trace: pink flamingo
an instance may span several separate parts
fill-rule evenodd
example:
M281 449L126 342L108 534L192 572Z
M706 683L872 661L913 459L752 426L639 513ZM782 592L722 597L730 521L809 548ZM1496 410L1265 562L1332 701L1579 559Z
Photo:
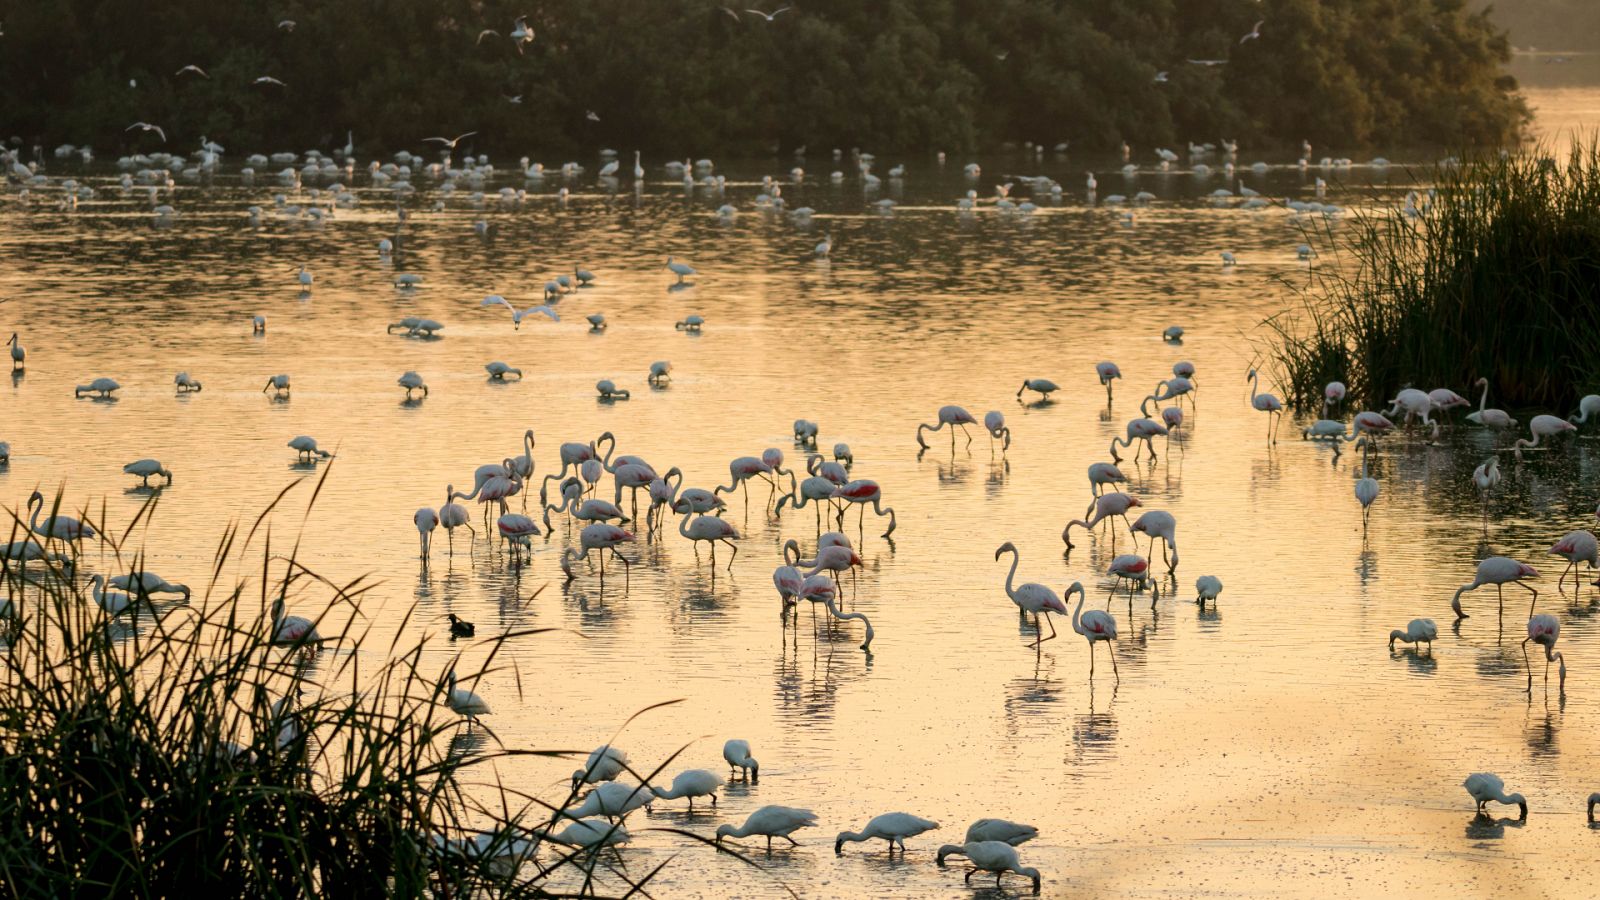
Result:
M1268 413L1268 444L1275 442L1274 416L1282 417L1283 403L1275 395L1268 393L1258 393L1258 377L1256 369L1250 368L1247 380L1251 385L1251 392L1250 399L1252 406L1255 410Z
M836 583L840 573L864 565L862 558L849 547L834 545L819 548L813 560L797 562L799 566L811 566L811 570L803 574L808 577L827 571L832 573Z
M1174 398L1180 398L1191 393L1194 389L1194 385L1189 379L1176 375L1172 378L1158 383L1153 393L1147 396L1141 404L1141 412L1148 415L1145 411L1145 404L1151 401L1160 402Z
M1395 427L1393 422L1382 414L1374 411L1363 411L1357 413L1353 420L1353 431L1358 434L1363 434L1373 438L1389 432Z
M816 558L809 560L802 560L800 546L797 540L788 539L783 546L783 552L786 563L803 568L807 568L816 565ZM817 549L818 553L830 547L842 547L848 549L853 549L853 545L849 538L841 532L832 531L823 534L818 538Z
M797 511L810 502L816 513L816 528L820 535L821 507L823 503L831 504L838 485L827 478L819 476L811 476L799 482L795 492L779 498L776 505L776 513L781 515L781 510L786 503L792 504ZM842 517L842 509L838 512Z
M1003 413L997 410L987 412L984 419L984 427L991 437L991 449L993 440L1002 439L1002 453L1008 450L1011 437L1010 429L1006 425Z
M1586 424L1591 418L1600 417L1600 395L1590 394L1582 396L1579 405L1579 412L1568 417L1568 421L1581 425Z
M1101 495L1092 502L1089 508L1094 514L1087 520L1073 520L1068 523L1062 534L1063 539L1069 549L1075 547L1070 540L1070 531L1072 527L1079 526L1091 531L1103 520L1113 516L1123 516L1126 525L1128 521L1126 513L1131 508L1141 506L1140 500L1132 495L1120 492L1109 492Z
M461 505L453 502L452 498L454 494L453 485L447 485L447 502L439 508L438 513L439 522L446 530L451 555L453 555L453 530L465 526L474 539L475 531L470 525L470 516L468 510Z
M693 541L697 552L699 542L706 542L710 545L712 570L715 571L715 549L718 541L725 543L733 550L728 565L729 571L739 549L732 541L740 538L740 534L736 528L724 520L712 515L702 515L692 518L687 516L680 520L680 535Z
M617 526L602 522L587 525L580 534L581 552L569 547L563 553L561 567L569 583L576 577L571 568L571 564L580 559L587 559L591 550L597 551L600 561L600 577L603 583L605 558L607 554L618 558L625 567L625 582L631 574L630 561L617 550L618 545L636 540L632 533Z
M681 470L674 466L663 475L651 481L647 488L649 503L647 510L647 535L655 532L655 518L663 508L670 509L676 500L683 478Z
M576 469L586 461L597 460L603 464L608 464L615 449L615 437L608 431L589 443L569 442L562 443L559 448L561 467L557 472L545 475L541 483L540 505L547 503L547 488L550 481L560 482L568 473L569 468ZM602 455L597 451L600 443L608 444L608 450Z
M1031 645L1037 648L1045 641L1056 638L1056 632L1048 614L1053 611L1067 616L1067 610L1063 602L1054 591L1042 584L1029 582L1014 587L1014 577L1020 562L1020 553L1012 542L1007 541L994 552L997 562L1003 554L1009 552L1013 554L1013 561L1006 577L1005 590L1010 599L1019 608L1019 616L1025 617L1029 613L1034 614L1036 631L1039 636ZM1049 636L1045 637L1039 625L1040 615L1051 630Z
M273 601L271 612L271 643L275 645L307 645L308 651L314 652L318 645L323 639L317 631L313 622L305 617L285 614L285 600L281 595Z
M1504 410L1485 408L1489 389L1489 383L1487 377L1479 377L1473 384L1482 388L1479 409L1465 416L1467 421L1486 427L1494 429L1502 429L1515 428L1518 424L1517 420L1513 419Z
M1134 584L1138 584L1142 588L1149 578L1149 563L1144 557L1134 554L1123 554L1114 558L1107 572L1116 578L1108 597L1108 604L1118 584L1124 581L1128 583L1130 605L1134 589ZM1152 595L1152 608L1154 608L1157 597Z
M761 460L771 468L774 475L787 475L791 482L791 495L795 487L795 475L793 469L783 469L784 455L781 450L774 448L768 448L762 452Z
M965 426L978 424L972 415L962 407L953 405L949 405L939 408L937 424L923 424L918 426L917 433L917 441L922 449L928 449L929 445L923 440L923 431L937 431L947 426L951 427L952 453L955 447L954 429L959 426L967 437L967 444L970 445L972 438Z
M1428 393L1430 404L1433 411L1443 413L1455 408L1464 407L1470 407L1470 401L1448 388L1437 388Z
M1536 589L1523 583L1522 578L1538 578L1538 572L1530 566L1513 559L1502 556L1490 556L1478 564L1474 580L1458 588L1452 600L1452 607L1459 620L1469 617L1461 608L1459 599L1462 594L1490 584L1496 585L1502 617L1503 613L1503 586L1508 583L1516 584L1530 591L1532 595L1529 615L1532 616L1538 593Z
M809 474L822 477L837 485L842 485L850 481L848 470L845 465L837 461L827 461L819 454L811 454L807 460L807 470Z
M713 512L720 512L726 508L726 503L710 491L700 488L684 488L678 495L672 506L672 512L680 514L705 514Z
M1098 462L1090 465L1088 469L1088 477L1093 495L1099 497L1104 486L1126 482L1126 477L1114 463Z
M1592 532L1585 530L1578 530L1567 533L1549 549L1548 554L1562 557L1568 560L1569 565L1558 579L1558 592L1561 588L1568 571L1572 573L1576 591L1580 586L1576 566L1578 562L1588 562L1590 570L1600 567L1600 543Z
M1345 398L1347 391L1345 384L1336 380L1326 385L1324 391L1324 408L1325 412L1331 407L1340 405Z
M582 499L583 489L581 484L576 478L569 478L562 483L562 498L559 504L547 505L544 510L544 525L547 530L552 528L549 517L551 512L569 512L572 517L584 522L602 522L614 519L621 523L630 521L629 517L614 503L597 498Z
M1147 533L1151 540L1150 554L1152 559L1156 538L1163 540L1163 560L1167 563L1169 572L1175 571L1179 559L1175 539L1175 518L1168 512L1160 510L1150 510L1141 515L1131 526L1131 531ZM1170 561L1167 559L1170 548Z
M1434 423L1431 418L1432 400L1426 392L1412 388L1404 388L1391 400L1392 406L1387 412L1387 416L1394 416L1403 409L1405 413L1404 423L1409 426L1413 418L1419 418L1422 424L1430 426Z
M536 536L540 533L537 526L531 518L525 515L506 513L497 520L497 528L503 540L507 541L513 545L513 549L520 547L529 551L531 558L531 537Z
M498 502L502 516L507 512L506 500L520 491L522 487L522 480L513 469L513 462L509 458L503 461L500 472L490 475L476 488L473 495L453 494L451 498L475 499L484 506L487 516L487 503Z
M785 564L774 569L773 576L773 582L780 596L780 600L782 604L781 616L786 623L790 609L795 607L799 599L804 579L798 569L793 566Z
M1148 418L1138 418L1129 421L1126 426L1126 436L1120 439L1116 438L1112 440L1108 451L1118 463L1123 458L1116 452L1119 445L1125 448L1132 445L1137 439L1145 442L1144 447L1136 450L1135 460L1136 462L1142 449L1148 449L1153 460L1156 456L1153 446L1153 437L1168 435L1168 429L1160 423Z
M1085 599L1085 590L1081 583L1075 581L1067 590L1067 597L1076 592L1080 598L1072 614L1072 627L1075 632L1085 637L1089 644L1091 655L1091 680L1094 673L1094 645L1098 642L1107 642L1108 654L1112 659L1115 677L1120 683L1120 674L1117 668L1112 642L1117 639L1117 627L1114 619L1109 612L1097 610L1082 612Z
M1097 376L1101 384L1107 389L1108 408L1112 402L1112 379L1121 379L1122 375L1116 363L1108 361L1102 361L1096 365Z
M1566 671L1563 653L1552 651L1560 635L1560 623L1556 616L1549 614L1541 614L1530 618L1527 624L1527 637L1522 643L1522 650L1528 670L1528 685L1527 692L1531 693L1532 680L1531 663L1528 658L1526 644L1531 641L1544 648L1546 661L1545 680L1547 686L1549 665L1552 660L1559 662L1559 681L1558 690L1564 693L1564 683Z
M430 556L431 533L439 526L439 518L433 509L425 507L417 510L414 516L414 523L419 532L419 536L421 544L421 558L426 561Z
M659 477L655 471L647 465L632 463L617 465L613 471L615 486L614 505L620 507L621 494L624 489L630 490L633 518L637 519L637 494L640 489L647 489Z
M881 489L875 481L862 479L850 482L835 489L832 495L834 499L857 505L860 509L860 521L864 522L866 507L870 504L875 514L881 517L887 515L890 520L889 526L881 536L888 538L896 528L896 519L893 507L881 507ZM845 509L841 508L838 514L838 525L842 528Z
M757 457L746 456L733 459L729 465L731 480L729 486L717 486L712 493L719 495L724 492L731 492L737 488L743 488L746 502L748 502L747 480L754 477L762 477L775 491L776 485L771 477L772 467Z
M1551 415L1537 415L1531 420L1530 425L1531 440L1519 438L1513 445L1516 458L1520 463L1522 459L1521 449L1525 447L1531 448L1539 446L1540 440L1546 438L1552 438L1565 432L1575 432L1578 428L1572 423Z
M1174 376L1188 380L1191 386L1191 389L1197 392L1197 384L1194 380L1195 372L1195 367L1193 363L1189 361L1180 361L1174 363L1171 370Z

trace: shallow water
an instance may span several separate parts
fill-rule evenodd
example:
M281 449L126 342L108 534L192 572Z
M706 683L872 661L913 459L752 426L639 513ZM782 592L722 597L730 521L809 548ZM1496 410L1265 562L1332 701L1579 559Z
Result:
M500 657L517 665L474 686L496 710L487 721L507 747L591 749L647 704L684 700L636 720L615 742L646 767L693 740L677 765L722 771L721 741L746 737L763 765L759 785L729 785L716 812L661 803L629 827L682 826L706 834L768 802L813 808L821 820L797 849L754 855L805 896L981 893L930 856L984 815L1030 822L1043 832L1020 855L1045 873L1045 894L1299 895L1553 893L1590 873L1597 835L1584 825L1581 800L1600 786L1599 590L1558 594L1548 547L1567 530L1591 525L1600 449L1589 439L1506 467L1485 539L1468 473L1492 451L1490 434L1455 428L1443 447L1388 439L1373 464L1383 487L1365 536L1352 490L1362 460L1299 441L1290 421L1270 447L1243 380L1265 336L1257 326L1307 274L1294 251L1311 219L1207 204L1222 178L1150 173L1125 183L1114 161L1096 161L1101 195L1150 190L1160 198L1123 225L1121 209L1086 203L1080 159L1048 157L1040 164L985 158L982 194L1006 171L1046 172L1072 188L1031 216L955 212L963 160L908 159L908 178L875 194L828 183L822 157L786 199L819 210L809 227L753 208L760 172L787 170L789 161L731 166L726 196L685 192L655 169L643 194L597 192L586 178L563 208L554 177L517 209L473 208L463 189L438 213L426 178L392 263L373 250L397 229L390 202L358 176L362 205L322 225L243 214L281 188L271 179L178 185L175 221L153 226L142 194L121 195L112 167L50 163L99 191L72 213L0 194L0 331L22 330L28 371L0 389L0 438L13 444L0 495L19 510L36 484L125 523L144 500L120 465L153 455L176 473L143 542L152 571L202 584L226 518L252 517L297 476L287 439L308 433L339 454L303 539L302 561L337 582L373 571L385 580L364 606L382 648L413 601L420 613L407 628L442 669L453 652L441 616L454 611L487 632L535 626L562 630L515 641ZM725 483L728 460L776 446L798 462L790 422L818 420L822 447L849 442L856 477L876 479L899 517L892 543L848 521L866 565L846 605L871 617L877 638L865 655L857 622L835 640L780 626L770 575L788 538L814 544L812 511L775 518L735 494L726 517L744 532L737 559L715 572L676 533L630 549L632 575L561 582L562 526L519 568L492 542L436 539L431 566L422 567L410 514L537 432L537 478L554 469L557 444L613 431L620 451L684 470L687 486ZM1091 683L1086 648L1064 620L1037 654L1003 589L1002 541L1021 548L1020 580L1085 584L1090 607L1105 609L1110 558L1132 543L1105 526L1063 558L1060 531L1088 502L1084 473L1176 360L1197 367L1197 405L1158 461L1122 465L1145 505L1177 516L1182 563L1157 600L1116 596L1118 682L1101 647ZM1502 631L1488 590L1466 596L1471 618L1451 629L1449 595L1491 551L1540 566L1540 610L1562 616L1569 690L1522 692L1523 592L1511 588ZM779 896L775 880L692 847L661 875L657 896ZM913 434L944 403L1004 411L1015 437L1006 455L938 433L920 457ZM890 863L879 844L832 854L832 834L897 809L944 823ZM544 281L576 264L595 271L598 284L561 300L562 322L530 321L514 332L504 311L477 307L492 292L532 306ZM1527 823L1475 824L1463 777L1494 770L1531 801ZM1342 206L1395 198L1410 185L1401 166L1326 173ZM554 797L575 763L519 760L498 767L507 782ZM1269 196L1307 198L1318 171L1282 166L1244 181ZM1441 623L1433 653L1384 649L1388 632L1421 615ZM684 847L680 838L644 830L623 857L640 873ZM117 403L72 399L71 386L105 374L124 383ZM445 323L436 342L383 334L403 314ZM1031 375L1064 385L1052 404L1022 405L1013 395ZM1227 584L1216 608L1198 612L1190 586L1208 572ZM408 405L393 380L409 368L425 376L432 395ZM481 365L496 358L525 369L522 382L487 384ZM1109 412L1093 366L1103 358L1123 368ZM275 542L296 530L308 483L276 520ZM671 290L668 253L700 269L690 288ZM293 375L292 399L274 403L259 388L278 371ZM651 390L643 376L653 359L673 361L672 385ZM184 369L205 383L203 393L174 398L170 378ZM629 402L596 402L599 377L635 391ZM673 321L696 311L708 320L699 336L674 330ZM302 300L291 270L305 263L317 278ZM389 287L397 271L424 276L416 292ZM881 195L902 201L890 216L866 207ZM826 262L809 251L828 232L836 247ZM597 310L611 328L590 334L582 316ZM1188 329L1182 346L1160 340L1168 324ZM488 241L472 233L478 218L499 228Z

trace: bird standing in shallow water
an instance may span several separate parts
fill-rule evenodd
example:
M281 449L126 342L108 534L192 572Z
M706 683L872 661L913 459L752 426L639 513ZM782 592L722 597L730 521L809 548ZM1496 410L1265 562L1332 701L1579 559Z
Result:
M1496 587L1503 616L1503 586L1508 583L1514 583L1532 593L1529 615L1533 615L1538 594L1537 590L1523 583L1521 579L1538 577L1538 572L1530 566L1504 556L1490 556L1478 564L1474 581L1461 586L1455 593L1451 605L1459 620L1469 617L1460 607L1460 595L1491 583Z
M759 778L759 762L751 755L749 742L742 739L730 739L724 744L723 755L730 767L730 777L736 770L743 770L753 785Z
M715 843L720 844L726 837L741 838L754 835L767 838L767 850L770 852L772 839L777 836L788 840L793 847L800 844L791 837L792 833L802 828L815 826L817 822L816 814L809 810L776 805L769 805L760 808L750 814L743 825L736 827L730 824L722 824L716 829Z
M887 840L891 855L897 843L904 854L906 838L916 836L939 827L937 822L902 812L881 814L870 820L861 832L842 831L836 836L835 853L842 853L843 844L847 842L862 842L875 838Z
M1527 819L1527 804L1520 792L1509 795L1504 794L1504 784L1501 778L1491 773L1476 773L1468 776L1462 784L1476 802L1479 814L1486 814L1485 806L1487 802L1493 801L1505 804L1517 804L1520 809L1520 818Z
M1389 648L1392 653L1395 640L1415 644L1427 643L1430 653L1432 641L1437 638L1437 627L1432 619L1421 618L1411 620L1405 630L1396 629L1391 631L1389 638Z
M1531 693L1532 680L1531 663L1528 658L1526 644L1531 641L1542 647L1545 651L1546 661L1545 680L1548 685L1549 662L1559 661L1559 689L1563 694L1566 669L1563 653L1552 651L1560 635L1560 623L1556 616L1548 614L1541 614L1530 618L1527 624L1527 637L1521 644L1528 671L1528 686L1527 691Z

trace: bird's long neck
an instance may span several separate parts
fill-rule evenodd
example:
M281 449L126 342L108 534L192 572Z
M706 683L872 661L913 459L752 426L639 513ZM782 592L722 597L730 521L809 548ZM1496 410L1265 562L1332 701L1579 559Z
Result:
M785 562L790 565L794 565L798 564L800 557L800 552L798 543L794 539L789 539L785 544L783 548ZM793 555L791 559L791 552Z
M1487 380L1484 381L1480 398L1480 405L1478 411L1480 414L1485 410L1487 395L1489 388Z
M1252 370L1249 375L1249 379L1251 386L1251 393L1250 398L1253 405L1257 395L1257 373Z
M922 438L924 430L938 430L938 426L931 426L925 423L918 426L917 433L917 439L920 446L925 450L928 446Z
M1085 633L1080 623L1080 615L1085 599L1086 593L1080 586L1078 590L1079 599L1077 604L1074 608L1071 619L1071 625L1075 633L1083 634Z
M1460 617L1463 615L1459 602L1461 594L1476 587L1477 583L1475 582L1463 585L1454 594L1451 605L1454 612Z
M1013 548L1010 552L1013 554L1013 561L1008 572L1006 583L1006 591L1009 597L1016 599L1016 592L1013 586L1014 576L1020 564L1020 553Z
M687 538L691 537L688 532L688 527L690 522L693 517L686 515L680 519L680 525L679 530L681 535Z

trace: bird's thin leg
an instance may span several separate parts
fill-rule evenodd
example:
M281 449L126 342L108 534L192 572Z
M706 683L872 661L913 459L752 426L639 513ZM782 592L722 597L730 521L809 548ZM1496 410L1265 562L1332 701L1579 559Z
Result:
M1531 662L1528 657L1526 645L1530 639L1525 639L1521 644L1521 648L1523 653L1528 673L1528 685L1526 691L1531 694Z
M1108 641L1107 643L1108 649L1108 654L1113 662L1114 674L1118 682L1120 682L1120 674L1116 662L1114 652L1114 645Z
M1514 583L1530 591L1532 595L1530 603L1530 607L1529 618L1533 616L1535 606L1538 594L1537 590L1527 585L1520 581Z

